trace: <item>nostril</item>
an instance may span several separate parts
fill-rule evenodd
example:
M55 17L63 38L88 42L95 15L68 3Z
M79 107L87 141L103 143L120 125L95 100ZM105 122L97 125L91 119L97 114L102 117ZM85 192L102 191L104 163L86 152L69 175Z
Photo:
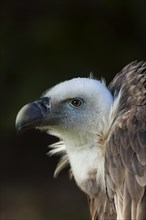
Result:
M49 106L50 108L50 98L46 97L45 97L41 99L42 101L42 105L43 105L48 108Z
M50 98L46 97L44 97L37 101L37 104L39 104L41 108L44 112L49 112L50 110Z

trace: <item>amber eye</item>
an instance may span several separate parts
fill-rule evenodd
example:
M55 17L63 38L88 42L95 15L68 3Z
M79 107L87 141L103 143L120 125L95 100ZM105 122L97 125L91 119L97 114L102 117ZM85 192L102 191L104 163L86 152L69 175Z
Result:
M83 103L83 101L79 98L73 98L75 99L71 100L71 105L74 107L79 108Z

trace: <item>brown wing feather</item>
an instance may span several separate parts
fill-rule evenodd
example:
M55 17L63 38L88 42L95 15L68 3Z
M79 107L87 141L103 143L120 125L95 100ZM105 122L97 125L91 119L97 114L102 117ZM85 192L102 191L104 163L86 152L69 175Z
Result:
M111 203L108 198L105 192L105 191L102 190L104 189L99 189L98 194L97 193L96 198L88 198L89 205L90 209L91 219L94 220L114 220L118 219L116 217L116 215L117 217L116 212L114 208L114 204Z
M105 159L105 167L106 183L108 195L111 200L114 200L117 212L117 217L120 219L125 219L142 220L146 219L146 63L144 62L137 63L133 62L124 68L115 78L109 87L113 93L117 94L122 89L121 104L120 102L119 111L123 113L117 116L114 123L114 127L111 134L110 133L110 138L107 144Z

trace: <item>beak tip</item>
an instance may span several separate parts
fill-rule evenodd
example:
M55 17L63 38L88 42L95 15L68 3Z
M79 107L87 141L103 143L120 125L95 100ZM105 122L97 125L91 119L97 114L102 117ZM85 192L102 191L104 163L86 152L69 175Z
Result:
M16 119L15 126L18 134L19 134L28 129L35 128L41 125L45 116L47 113L46 109L47 110L48 109L49 99L48 97L45 97L41 99L31 103L29 103L23 106L18 113ZM49 109L50 111L50 108Z
M18 134L22 133L24 131L35 127L40 125L42 121L43 117L43 111L39 104L35 102L33 102L28 104L27 104L22 107L18 113L16 117L16 119L15 126Z
M24 125L26 120L25 119L26 109L27 111L27 105L26 105L22 107L18 113L16 117L15 126L17 133L18 134L20 134L23 127L23 123Z
M20 135L22 132L20 128L16 128L17 135Z

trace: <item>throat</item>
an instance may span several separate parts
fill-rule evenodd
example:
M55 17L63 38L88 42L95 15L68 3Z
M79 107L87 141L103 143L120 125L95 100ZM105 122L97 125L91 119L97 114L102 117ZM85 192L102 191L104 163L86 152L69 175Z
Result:
M93 145L86 145L70 147L67 147L67 153L71 167L73 175L77 184L81 189L83 191L88 195L92 197L95 197L98 193L99 188L101 188L104 190L104 163L104 158L101 149L101 147L97 146L98 145L94 143Z

